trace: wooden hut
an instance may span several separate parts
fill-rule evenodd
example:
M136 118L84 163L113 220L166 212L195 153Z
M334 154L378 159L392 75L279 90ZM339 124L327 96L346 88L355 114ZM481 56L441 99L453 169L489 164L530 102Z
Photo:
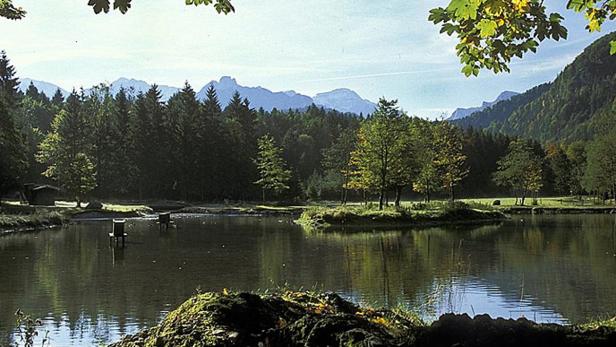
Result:
M53 186L49 185L27 184L24 187L24 191L26 199L30 205L45 206L53 206L61 190L60 188Z

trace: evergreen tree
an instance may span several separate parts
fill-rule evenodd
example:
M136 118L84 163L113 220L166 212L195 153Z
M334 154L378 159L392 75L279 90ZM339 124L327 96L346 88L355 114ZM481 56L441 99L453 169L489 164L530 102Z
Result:
M18 128L15 123L15 112L19 103L18 84L18 80L15 74L15 70L3 50L0 53L0 196L7 191L18 187L27 165L26 157L24 156L25 148L22 137Z
M268 135L265 135L258 140L258 155L255 161L260 177L255 183L262 188L262 198L264 202L266 198L266 191L272 192L276 195L280 195L284 191L289 189L288 182L291 176L291 171L287 169L284 161L281 156L282 150L276 146L272 137Z
M53 98L52 96L51 102L53 105L59 109L62 108L64 101L64 97L60 89L58 87L55 92Z
M188 193L195 190L191 188L199 179L200 174L198 165L199 149L196 145L200 142L198 124L200 117L200 106L195 92L189 84L186 82L184 87L180 92L170 99L168 106L170 115L173 115L173 158L177 163L176 167L177 171L176 175L179 179L179 189L184 200L188 200Z
M257 178L257 173L254 166L250 165L251 161L256 155L256 115L254 111L250 109L249 105L246 100L242 100L238 92L235 92L224 112L224 125L229 147L227 154L231 156L225 159L226 166L225 187L229 188L224 195L237 197L241 199L245 199L253 195L254 190L252 185L247 185L246 182L254 182Z
M90 91L90 95L86 97L83 103L82 111L92 129L92 149L91 156L97 171L97 194L101 196L109 196L113 194L117 194L118 187L125 181L125 176L118 175L120 158L118 158L119 140L121 136L114 108L114 99L110 92L109 87L105 85L100 85L95 87Z
M132 101L127 94L124 88L120 88L114 99L114 109L117 132L116 146L117 174L121 179L115 180L116 185L113 190L122 195L126 195L133 190L134 185L138 179L137 174L137 169L132 159L131 155L134 151L134 145L133 140L135 135L132 130L131 111Z
M197 165L199 172L199 188L201 201L209 198L224 196L223 187L225 187L225 174L226 167L223 163L225 159L229 158L230 148L222 114L222 110L214 87L211 84L206 91L206 99L204 100L197 124L197 136L200 142L197 147L198 153L198 158Z
M5 108L9 112L15 110L19 102L19 81L16 75L15 69L8 58L5 51L3 49L0 53L0 103L3 103Z
M2 101L0 103L0 201L3 194L10 190L18 187L22 177L21 177L26 167L26 162L23 153L23 148L20 135L13 122L13 118L6 108Z
M132 131L135 143L135 163L137 168L139 180L139 196L143 197L146 193L148 197L163 197L172 190L175 182L169 173L174 171L170 164L170 150L171 134L165 107L161 100L161 94L157 86L153 85L147 93L138 95L135 105L135 115L133 119Z

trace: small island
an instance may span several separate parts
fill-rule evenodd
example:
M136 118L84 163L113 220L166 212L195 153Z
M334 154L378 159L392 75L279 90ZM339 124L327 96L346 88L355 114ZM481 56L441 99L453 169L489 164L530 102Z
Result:
M310 207L305 210L296 222L306 228L323 230L332 227L356 228L369 227L375 228L386 227L413 227L458 224L472 224L500 222L507 219L507 215L495 209L479 208L472 208L463 202L451 205L445 203L438 206L422 204L413 204L408 207L402 208L390 207L381 210L367 206Z

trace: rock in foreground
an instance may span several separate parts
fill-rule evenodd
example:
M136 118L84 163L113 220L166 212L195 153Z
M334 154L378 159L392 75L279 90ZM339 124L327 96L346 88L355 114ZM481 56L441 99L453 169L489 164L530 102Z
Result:
M361 308L342 299L337 294L318 294L299 292L288 292L266 295L227 292L199 294L191 298L170 314L157 326L127 337L111 346L116 347L159 346L526 346L616 346L616 321L612 320L579 326L564 326L553 324L537 324L525 319L512 320L492 319L484 314L472 319L466 315L444 315L430 326L423 325L414 315L395 310L375 310Z

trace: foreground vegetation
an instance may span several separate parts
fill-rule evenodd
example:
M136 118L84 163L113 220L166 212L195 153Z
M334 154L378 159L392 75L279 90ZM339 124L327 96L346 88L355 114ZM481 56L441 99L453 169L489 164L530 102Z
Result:
M612 346L616 341L616 319L574 326L564 326L552 324L537 324L523 318L517 320L493 319L486 315L479 315L472 319L466 315L446 314L430 325L425 324L414 313L398 309L382 310L360 307L341 298L335 294L284 291L272 294L230 293L225 290L221 293L206 293L195 295L169 314L159 325L124 338L110 347L171 346L401 346L451 346L455 345L472 346L520 346L524 345L561 346Z
M4 214L0 213L0 234L3 230L26 229L40 227L61 225L67 221L68 217L67 215L56 211L52 211L48 212L39 212L31 214Z

